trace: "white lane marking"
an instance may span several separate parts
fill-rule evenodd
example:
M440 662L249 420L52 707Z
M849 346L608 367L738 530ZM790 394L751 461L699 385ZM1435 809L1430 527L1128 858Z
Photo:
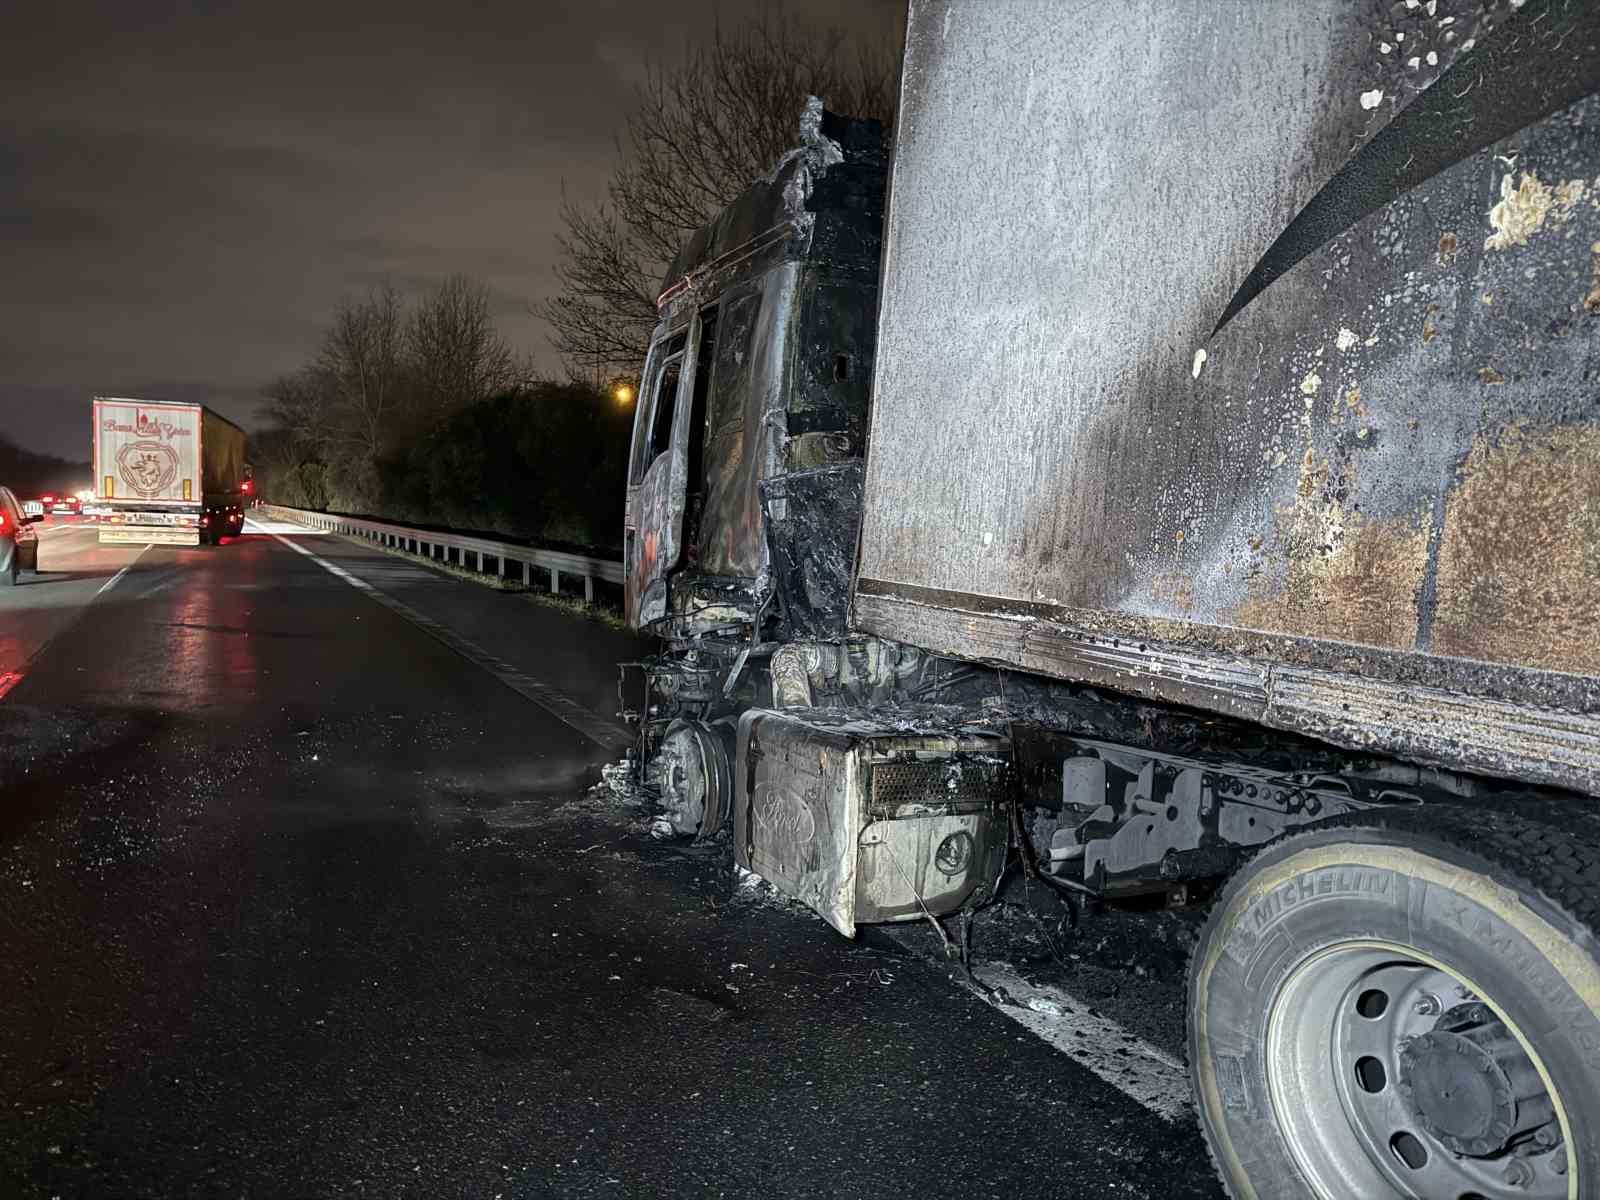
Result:
M126 564L100 587L95 594L95 599L109 591L123 578L142 555L152 547L147 544Z
M994 1007L1085 1068L1169 1122L1188 1122L1193 1116L1189 1076L1183 1063L1139 1038L1059 988L1028 983L1008 963L986 962L973 965L973 976L986 987L1004 995L1009 1004L990 999Z
M558 719L607 749L621 749L632 745L633 738L626 728L591 711L565 695L485 651L480 647L337 565L275 532L265 531L271 537L311 560L336 577L353 586L494 676L514 691L544 708Z

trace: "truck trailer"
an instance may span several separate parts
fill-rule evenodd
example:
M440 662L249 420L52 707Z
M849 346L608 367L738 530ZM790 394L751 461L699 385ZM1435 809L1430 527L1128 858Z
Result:
M102 544L219 544L224 536L237 536L242 531L250 473L245 461L245 434L239 427L202 405L97 396L93 402L92 452L97 506L101 509L98 538Z
M626 614L661 650L625 673L638 724L637 770L682 836L731 837L733 857L850 937L862 922L942 921L990 902L1010 871L1073 893L1210 903L1188 978L1189 1063L1199 1121L1225 1186L1236 1197L1586 1197L1600 1195L1600 111L1600 5L1467 0L1063 6L1030 0L912 0L894 132L807 106L797 148L684 247L665 277L638 397L625 524Z

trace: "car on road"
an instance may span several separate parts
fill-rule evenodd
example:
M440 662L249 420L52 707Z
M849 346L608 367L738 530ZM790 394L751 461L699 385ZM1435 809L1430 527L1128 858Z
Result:
M81 507L80 502L75 496L56 496L54 497L45 497L50 515L78 515Z
M38 536L32 525L43 518L39 515L26 515L14 494L9 489L0 487L0 586L16 585L21 570L37 571Z

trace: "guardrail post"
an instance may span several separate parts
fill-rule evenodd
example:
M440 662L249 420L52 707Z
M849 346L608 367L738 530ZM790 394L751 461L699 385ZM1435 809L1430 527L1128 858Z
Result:
M558 568L553 566L549 568L550 584L550 592L554 594L559 592L560 573Z
M503 553L497 557L497 569L499 578L504 579L507 573L506 568L507 565L505 556Z
M592 604L594 600L594 576L587 574L584 577L584 585L585 603Z
M532 565L530 561L524 560L522 563L522 582L524 586L531 586Z

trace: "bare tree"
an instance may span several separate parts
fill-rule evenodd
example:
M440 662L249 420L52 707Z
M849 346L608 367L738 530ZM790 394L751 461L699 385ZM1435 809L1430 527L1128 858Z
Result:
M418 302L406 327L407 347L422 401L432 412L447 411L476 401L513 385L519 376L516 359L508 345L495 329L486 288L458 274L449 278Z
M392 426L405 402L407 366L404 311L398 292L387 283L373 289L365 299L342 302L324 341L314 372L332 388L334 403L328 432L360 452L371 463L384 452Z
M571 377L593 383L602 376L619 372L636 378L655 318L655 296L665 269L642 250L637 236L622 222L611 203L588 208L567 201L561 215L567 231L558 238L563 256L556 269L562 287L555 297L541 307L540 313L554 329L554 343L565 359Z
M795 144L804 100L818 94L834 112L891 119L898 70L893 46L849 49L839 32L815 33L789 17L767 14L731 33L717 28L710 42L673 67L654 66L630 117L605 202L592 207L568 203L563 212L562 260L556 269L562 291L539 310L554 330L553 342L574 373L637 373L655 317L654 300L662 275L686 237L710 220Z
M275 380L264 389L264 402L259 411L275 428L285 431L296 441L316 452L326 448L333 439L334 408L337 400L335 383L328 373L316 364Z

